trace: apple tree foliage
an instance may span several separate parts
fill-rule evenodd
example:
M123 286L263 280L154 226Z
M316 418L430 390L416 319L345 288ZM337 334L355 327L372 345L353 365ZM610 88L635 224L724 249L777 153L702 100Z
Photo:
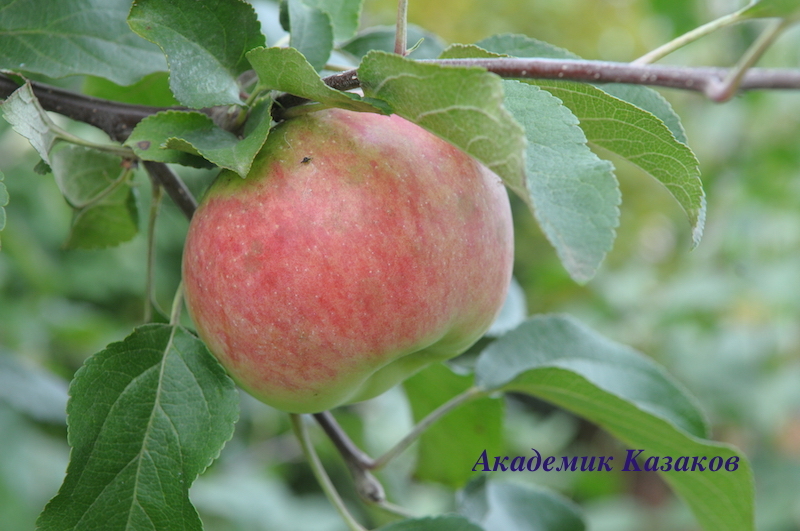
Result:
M241 0L0 0L0 65L5 79L19 85L2 103L2 116L39 152L41 173L51 173L74 214L67 249L108 248L129 240L139 232L140 216L132 175L137 167L163 163L195 167L229 169L244 177L279 115L290 116L299 97L318 106L400 115L456 145L490 167L529 208L569 275L580 284L591 279L615 241L621 195L612 163L596 155L597 148L636 165L665 187L686 213L695 246L700 242L707 210L697 162L677 116L658 92L640 85L590 83L498 75L469 63L469 59L531 58L578 59L568 51L521 35L497 35L473 44L441 45L438 39L413 26L408 28L409 44L418 43L407 56L394 53L394 28L360 28L361 0L284 0L279 20L289 38L269 47L252 6ZM501 392L523 393L550 402L604 428L628 448L641 450L640 463L653 456L719 457L738 466L722 472L664 467L658 472L689 507L704 530L752 531L754 524L753 477L746 457L733 447L710 440L708 424L698 406L677 381L642 353L612 341L565 314L527 317L514 288L502 316L480 344L450 366L434 365L403 383L415 419L422 420L454 397L462 403L419 437L415 476L460 489L456 513L434 517L400 519L382 530L584 530L578 506L552 490L514 485L502 475L479 475L471 470L484 449L491 460L503 450ZM63 486L38 517L40 530L151 530L202 529L202 523L187 494L194 480L213 462L233 433L239 410L236 388L199 339L176 318L154 313L151 321L88 359L71 382L67 409L71 455ZM132 129L109 133L112 141L91 141L66 131L49 111L60 112L52 103L42 103L29 79L86 76L85 94L108 97L102 112L141 112ZM800 13L793 0L753 1L738 17L782 17L788 24ZM331 56L355 69L361 92L339 90L326 78ZM0 381L8 390L21 383L12 368L0 368ZM4 228L8 194L0 172L0 229Z

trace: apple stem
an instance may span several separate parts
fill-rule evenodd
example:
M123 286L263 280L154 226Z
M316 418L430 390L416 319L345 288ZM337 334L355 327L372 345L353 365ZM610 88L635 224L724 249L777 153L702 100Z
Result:
M402 56L407 56L407 20L408 0L399 0L398 5L397 19L396 28L395 53Z
M373 461L371 469L380 469L404 451L415 441L421 436L423 432L442 417L457 407L472 400L486 395L487 392L477 387L471 387L462 393L454 397L434 410L419 422L406 436L387 452Z
M331 503L332 503L351 531L368 531L364 527L360 525L350 513L346 507L338 492L327 474L310 440L302 415L298 414L290 414L293 430L310 465L313 473L321 487Z

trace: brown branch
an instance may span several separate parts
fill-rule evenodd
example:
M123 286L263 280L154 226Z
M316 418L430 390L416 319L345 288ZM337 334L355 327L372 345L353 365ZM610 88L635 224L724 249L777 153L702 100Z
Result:
M191 219L198 205L197 201L181 179L164 163L149 161L144 161L145 168L152 179L163 187L173 201L181 210L188 219Z
M330 412L325 411L321 413L317 413L313 415L316 420L326 433L346 461L351 462L357 466L366 469L374 468L374 460L357 447L340 426Z
M593 83L623 83L656 86L701 92L714 101L725 101L718 96L718 86L723 83L730 70L726 68L706 67L688 67L607 62L601 61L571 60L539 58L491 58L487 59L455 59L421 60L420 62L448 66L481 67L504 78L517 79L554 79ZM754 68L747 72L740 86L740 90L781 89L800 90L800 69L772 69ZM349 90L361 86L355 69L324 78L327 85L340 90Z
M88 96L48 85L32 82L33 91L42 106L45 110L58 113L69 118L95 126L102 130L115 141L122 142L127 139L136 124L146 117L171 108L127 104ZM152 178L161 185L187 218L191 217L197 206L197 202L182 180L165 164L145 160L144 166ZM13 79L0 73L0 98L4 99L11 95L19 86ZM178 107L173 109L186 109Z
M591 61L535 58L492 58L488 59L462 59L428 60L422 62L449 66L480 67L506 78L527 79L556 79L595 83L625 83L666 87L701 92L714 101L723 101L732 95L721 89L730 69L702 67L684 67ZM156 107L126 104L88 96L63 89L33 82L32 87L43 108L97 127L107 133L112 139L121 142L127 138L134 127L143 119L158 112L171 109L186 110L182 107ZM800 89L800 69L750 69L741 81L740 90L775 89ZM189 218L196 207L196 202L179 178L164 164L146 162L145 167L159 182ZM355 69L324 78L326 85L339 90L349 90L361 86ZM276 120L284 109L306 102L303 98L287 94L276 99L275 114ZM20 86L11 77L0 73L0 98L5 99ZM200 111L214 117L214 109L204 109Z
M57 87L35 82L32 82L33 92L45 110L58 113L69 118L95 126L107 133L113 140L121 142L127 138L132 130L139 121L166 108L127 104L88 96ZM19 86L13 79L0 73L0 99L4 99L11 95Z

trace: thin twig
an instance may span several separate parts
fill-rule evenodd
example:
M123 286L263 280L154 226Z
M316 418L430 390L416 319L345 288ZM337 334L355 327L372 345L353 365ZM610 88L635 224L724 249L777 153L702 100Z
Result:
M373 469L380 469L408 448L414 442L419 438L421 434L442 417L457 407L467 402L485 395L485 391L477 387L471 387L462 393L454 397L433 411L424 418L399 442L392 448L373 462Z
M374 460L356 446L329 411L313 414L313 416L331 440L346 461L350 461L365 469L370 469L374 467Z
M726 101L734 96L747 72L753 67L761 57L770 47L775 40L790 24L789 19L779 19L761 33L759 37L746 52L738 63L729 73L725 80L716 86L712 84L706 92L715 101L721 102Z
M394 52L399 55L403 56L407 56L407 22L408 0L398 0L398 6Z
M341 516L351 531L366 531L366 529L358 523L348 510L335 487L326 472L312 444L301 415L297 414L290 414L293 430L317 480L324 492Z
M634 60L631 64L643 65L652 63L681 48L691 43L724 27L738 23L744 20L739 12L735 12L721 17L705 24L690 31Z
M374 461L355 445L330 412L326 411L314 414L315 418L339 452L352 476L356 489L360 497L368 503L380 505L387 503L383 486L369 471L373 466Z

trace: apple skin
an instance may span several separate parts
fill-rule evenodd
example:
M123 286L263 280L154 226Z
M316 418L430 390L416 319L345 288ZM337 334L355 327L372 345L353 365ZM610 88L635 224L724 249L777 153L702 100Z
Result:
M190 223L182 261L186 303L201 339L243 389L270 406L293 413L312 413L377 396L432 362L446 360L463 352L484 333L502 307L510 281L513 258L513 227L507 193L499 177L457 148L401 117L328 109L290 119L273 129L246 179L224 170L208 191Z

